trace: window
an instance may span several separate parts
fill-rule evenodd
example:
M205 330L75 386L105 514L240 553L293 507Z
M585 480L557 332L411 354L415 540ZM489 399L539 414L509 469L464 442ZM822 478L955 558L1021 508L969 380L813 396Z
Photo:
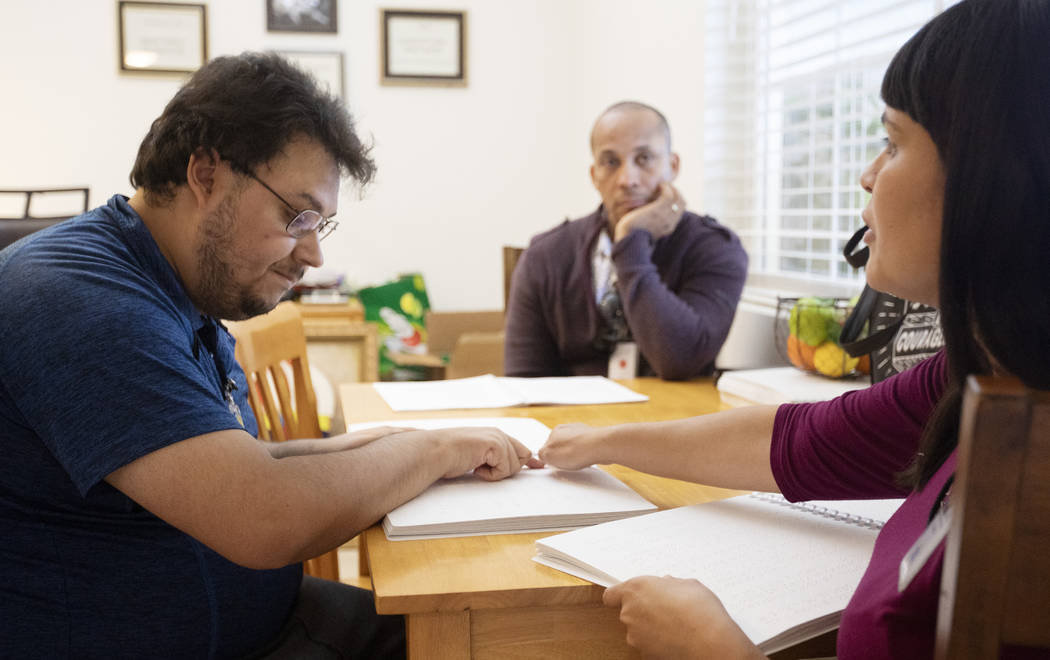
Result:
M894 53L920 27L952 0L708 0L705 77L705 160L704 199L707 210L738 233L751 258L752 282L755 275L784 289L812 289L817 282L835 289L856 289L863 276L853 271L840 256L844 243L861 224L860 215L868 197L858 184L863 169L882 149L880 86L883 74Z

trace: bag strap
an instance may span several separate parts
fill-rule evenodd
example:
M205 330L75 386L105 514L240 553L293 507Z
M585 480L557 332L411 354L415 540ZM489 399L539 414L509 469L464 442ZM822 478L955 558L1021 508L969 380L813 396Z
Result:
M840 346L852 357L859 357L872 352L886 345L896 334L904 319L902 314L890 325L875 332L862 339L858 339L865 323L869 321L872 312L879 299L879 292L866 285L860 296L857 303L844 323L839 340Z
M861 241L864 235L868 231L868 227L864 225L853 234L843 247L843 255L846 261L855 269L860 268L865 266L868 260L870 251L867 245L859 250L855 250L857 246Z

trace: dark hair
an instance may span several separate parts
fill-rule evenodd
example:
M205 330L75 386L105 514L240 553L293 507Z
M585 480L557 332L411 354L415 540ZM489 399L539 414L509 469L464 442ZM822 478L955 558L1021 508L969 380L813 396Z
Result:
M938 150L946 175L940 255L939 305L947 355L949 384L926 427L916 461L903 476L912 486L923 486L956 447L965 377L1002 368L1036 390L1050 387L1050 104L1050 0L966 0L942 13L919 31L895 56L883 80L882 95L887 105L904 112L927 130Z
M600 120L610 113L620 111L648 111L655 115L666 138L668 150L670 150L671 142L671 137L669 125L665 116L657 109L647 104L636 101L626 100L615 103L604 110L599 116L592 128L590 137L590 141L592 152L594 147L594 129Z
M213 150L244 174L275 157L291 139L304 136L322 143L344 173L363 185L374 177L375 166L369 155L370 148L363 145L355 132L351 116L343 103L320 89L312 77L276 53L249 53L215 58L198 70L175 95L152 125L140 146L130 177L131 186L144 188L148 197L159 202L171 200L176 187L186 182L186 169L190 155L200 148Z

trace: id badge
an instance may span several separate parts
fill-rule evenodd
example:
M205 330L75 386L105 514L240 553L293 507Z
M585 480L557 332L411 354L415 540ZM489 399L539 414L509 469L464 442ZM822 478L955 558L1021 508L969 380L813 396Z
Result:
M633 342L622 342L617 343L609 358L607 376L611 379L632 379L637 377L638 361L639 354L637 344Z
M903 592L926 563L935 550L947 535L950 525L950 506L943 506L906 554L900 563L899 570L898 591Z

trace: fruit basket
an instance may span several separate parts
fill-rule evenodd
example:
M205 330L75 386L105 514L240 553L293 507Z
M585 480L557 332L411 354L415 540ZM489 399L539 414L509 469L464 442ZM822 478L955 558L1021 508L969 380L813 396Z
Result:
M779 353L793 365L800 369L832 378L846 378L869 372L868 356L853 358L838 343L843 324L853 307L856 299L805 297L778 297L775 331L775 339Z

